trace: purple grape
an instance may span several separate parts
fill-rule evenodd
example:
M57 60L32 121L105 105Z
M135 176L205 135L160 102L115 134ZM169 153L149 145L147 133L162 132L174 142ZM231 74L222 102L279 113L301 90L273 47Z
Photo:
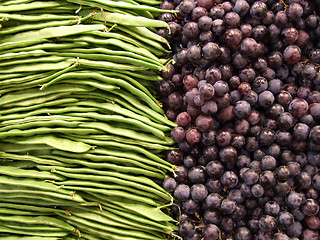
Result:
M187 142L191 144L192 145L199 143L201 140L201 133L196 129L191 129L189 130L188 130L186 134L186 138Z
M261 19L265 17L267 13L267 6L264 2L260 1L255 1L257 2L254 2L250 9L250 13L254 18Z
M179 184L179 186L178 184L174 191L174 197L177 199L182 201L188 199L190 195L190 187L187 185L183 184Z
M195 227L193 223L189 221L183 221L179 226L179 234L183 237L189 237L193 235L194 233L195 235Z
M298 62L301 58L301 50L298 46L294 45L289 45L284 51L283 53L284 59L288 64L293 64Z
M202 234L205 240L218 240L219 236L220 229L215 225L213 224L207 224L202 230Z
M183 112L179 113L176 119L177 124L182 127L186 127L191 123L191 119L190 115L186 112Z
M200 115L196 118L195 123L195 124L197 128L198 129L202 132L206 132L210 130L211 129L213 125L213 121L212 117L204 115Z
M294 3L290 4L287 10L287 14L289 18L296 20L300 18L301 17L303 13L303 9L301 5L297 3Z

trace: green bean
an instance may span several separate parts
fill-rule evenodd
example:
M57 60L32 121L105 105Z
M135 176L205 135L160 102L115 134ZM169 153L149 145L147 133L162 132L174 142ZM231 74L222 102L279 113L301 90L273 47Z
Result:
M93 92L88 93L80 92L76 94L71 95L76 98L80 101L83 100L87 100L91 101L94 100L95 102L99 102L99 99L102 103L105 102L115 104L115 103L119 104L126 109L131 111L141 116L146 118L149 123L154 127L163 131L167 131L168 127L160 124L154 119L147 114L136 108L128 102L125 100L120 98L116 95L113 94L109 92L104 92L98 89ZM109 114L113 112L106 110L102 110L97 108L97 111L99 111L105 114ZM155 112L153 110L149 108L151 112ZM142 122L146 122L143 119Z
M22 40L14 42L8 42L0 43L0 51L5 50L21 47L26 47L31 46L37 44L48 42L50 41L46 39L33 39L31 40Z
M165 10L149 6L143 5L129 4L131 3L119 1L97 0L86 1L80 0L66 0L69 2L75 3L81 5L87 5L92 7L103 8L106 6L108 7L119 8L123 8L130 9L147 11L156 12L161 12L159 13L168 12L174 12L171 10Z
M158 224L161 226L155 226L148 224L150 223L146 223L140 224L142 223L136 220L138 219L130 219L130 215L125 212L126 211L123 212L125 216L114 213L114 211L108 209L103 206L101 206L101 210L96 208L92 209L93 208L85 208L77 206L74 207L79 211L84 212L85 212L89 211L90 212L100 215L109 219L111 219L116 222L119 222L125 225L129 225L131 227L141 231L152 232L156 232L169 233L174 229Z
M105 199L105 200L111 204L119 206L121 208L139 215L141 215L154 221L161 222L173 221L173 219L169 216L162 212L160 208L156 208L138 203L133 200L129 199L124 198L126 197L110 196L109 198Z
M1 150L0 154L0 158L2 158L6 161L11 160L26 161L30 161L34 162L38 164L48 165L61 166L61 165L63 166L66 164L63 164L57 161L48 159L44 159L29 155L30 154L20 155L19 155L3 152ZM17 146L16 147L17 149Z
M53 227L44 225L36 224L38 225L26 224L20 225L16 223L12 223L4 222L0 221L0 224L6 227L13 229L19 230L36 231L41 231L54 232L58 231L59 233L61 230L61 228Z
M128 51L124 51L119 48L118 48L111 46L104 46L104 48L95 47L87 48L78 48L74 47L74 48L59 50L60 49L55 50L58 52L65 53L75 52L85 54L101 54L111 56L109 55L122 56L127 57L143 61L143 62L147 62L155 65L162 66L162 65L159 60L152 59L143 55ZM88 43L84 42L76 42L73 44L85 43L89 45Z
M111 163L103 162L92 162L84 160L80 160L75 157L82 159L86 158L83 156L71 156L67 158L59 156L51 155L44 155L40 158L54 159L64 163L77 164L81 165L95 169L111 169L116 170L120 172L126 172L126 170L131 169L135 173L160 179L163 179L165 174L164 172L157 168L152 167L134 160L117 157L111 156L102 156L105 161L111 161ZM88 154L83 154L88 156L88 159L95 161L97 156ZM38 165L38 168L41 169L41 165ZM119 164L126 164L124 165L117 165ZM111 166L115 164L117 166ZM54 166L59 166L58 164Z
M83 142L74 141L64 138L60 138L53 135L44 135L42 136L38 136L30 137L26 139L17 140L16 143L19 144L45 144L54 147L54 148L66 151L78 153L81 153L89 151L93 147Z
M136 35L141 35L145 37L162 43L167 45L170 49L170 45L168 44L168 40L153 32L146 27L128 27L126 28L136 33Z
M120 56L108 55L98 54L100 55L94 54L85 54L74 52L70 52L68 53L53 53L54 55L64 57L79 57L80 59L84 59L100 61L108 61L111 63L121 63L128 64L136 66L139 66L152 69L161 71L163 68L163 66L159 64L160 65L155 65L151 63L142 61L138 59L135 59L127 57Z
M18 4L23 4L28 3L33 1L35 0L11 0L7 1L4 1L3 5L5 6L9 5Z
M72 15L61 15L53 14L33 15L24 15L11 13L7 13L1 12L0 15L0 22L2 21L15 20L25 22L23 21L30 22L38 22L54 20L76 20L80 17Z
M142 43L141 42L129 37L130 36L123 35L125 34L120 34L115 32L107 31L109 32L97 31L92 31L87 33L88 35L92 35L94 37L100 38L98 39L112 38L120 40L136 46L137 47L143 47Z
M54 63L60 62L67 59L66 57L54 56L49 56L47 57L31 58L16 60L8 61L1 63L0 62L0 67L4 67L17 65L39 63L41 62Z
M106 38L107 37L112 38L112 37L125 41L134 45L138 47L147 49L149 51L154 54L158 56L163 55L167 55L171 52L167 50L160 44L160 43L150 39L131 32L130 31L130 35L127 35L127 33L123 33L109 32L94 31L89 33L91 33L91 34L102 37ZM119 35L120 36L122 37L120 39ZM115 27L114 29L111 29L114 31Z
M76 202L67 200L59 199L52 197L47 197L40 195L30 194L21 194L15 193L13 194L7 194L2 196L1 199L2 202L17 203L22 203L22 204L26 203L31 204L37 206L43 206L48 207L48 206L52 207L61 206L72 206ZM90 205L90 204L83 202L85 203L79 203L82 205Z
M122 99L117 96L113 96L109 93L105 92L104 94L102 93L97 90L94 92L89 94L85 93L73 94L73 97L75 97L79 99L79 100L83 99L84 100L93 100L97 101L98 100L102 100L106 102L114 104L116 103L121 105L124 109L129 110L138 115L139 115L144 118L139 121L146 122L144 119L146 118L148 119L147 123L153 127L163 131L167 131L168 127L159 123L158 122L156 118L151 117L147 114L136 108L128 102L123 99ZM98 111L104 114L108 114L112 113L111 111L99 109L97 108ZM153 112L152 108L149 110Z
M91 43L97 45L104 45L102 46L108 45L115 46L119 48L133 53L138 54L151 59L155 61L159 62L159 59L151 53L145 49L137 47L131 44L123 42L123 41L116 39L98 39L91 36L80 36L75 39L76 38L66 38L68 37L61 38L62 41L73 42L86 42Z
M157 231L163 230L167 233L174 232L172 231L177 230L175 225L167 223L167 225L164 225L163 223L155 221L153 221L149 219L144 217L143 212L140 216L130 212L128 212L122 208L114 209L118 207L114 206L110 206L108 203L104 202L103 202L102 208L104 212L107 205L107 207L108 211L113 213L114 214L118 215L131 220L132 221L140 223L144 226L149 226L147 225L157 228L155 229L159 229Z
M13 177L22 177L33 178L46 179L50 179L54 180L61 181L65 180L65 178L60 176L59 175L44 171L28 170L20 169L15 167L7 166L1 166L0 169L0 174L1 174Z
M70 221L67 222L71 222L75 221L79 223L87 226L91 228L95 228L100 230L98 236L102 234L101 233L105 232L113 234L111 238L105 238L108 239L118 239L117 236L122 235L129 237L126 239L131 239L131 237L135 237L139 239L159 240L159 238L155 237L151 237L153 236L142 232L127 229L119 228L120 227L115 228L109 225L103 223L104 218L103 217L96 214L89 214L91 213L83 214L77 213L77 214L69 216L66 218ZM101 221L100 224L97 220Z
M30 111L26 113L13 114L5 115L1 116L1 120L4 120L0 124L4 124L5 121L9 121L17 119L17 120L22 119L28 118L34 116L45 114L49 116L53 114L61 114L69 112L79 112L77 113L93 112L98 111L98 108L85 108L69 106L68 107L52 108L43 108L37 109L33 111ZM83 117L79 117L77 118L70 118L70 120L75 119L77 119L83 121L84 121L88 119Z
M73 135L72 133L71 137L80 138L89 138L93 140L111 141L110 140L114 141L128 145L135 145L142 146L140 147L151 149L148 151L155 150L163 151L168 150L172 150L176 148L168 146L157 144L147 143L139 141L137 141L122 137L118 136L100 135L81 136Z
M30 212L30 215L33 211L33 213L40 214L48 214L59 213L63 213L66 211L64 210L55 208L41 207L24 204L20 204L14 203L15 204L10 203L6 203L0 202L0 208L11 208L11 210L10 211L14 209L21 210L26 210Z
M144 42L147 38L147 42L149 42L149 44L152 45L155 43L161 43L167 45L170 50L170 46L167 40L159 35L149 30L148 28L144 27L132 27L128 26L124 27L120 25L118 25L112 29L120 30L120 31L125 33L139 40ZM165 52L169 51L167 50L162 47L158 49L161 50ZM112 26L110 23L107 23L107 25ZM154 43L152 44L150 44L151 42L148 41L151 41Z
M3 176L0 176L0 184L5 185L3 184L8 185L12 187L17 186L41 190L43 191L34 191L40 193L44 192L51 193L55 193L65 197L65 199L74 200L72 201L80 202L84 202L83 198L79 195L71 191L70 191L63 189L57 188L54 184L47 182L31 179L15 178Z
M14 79L4 82L8 84L16 83L15 84L19 83L19 86L22 86L23 89L30 87L36 87L40 84L51 80L59 76L72 70L76 68L78 66L75 64L72 65L60 71L54 71L44 74L45 73L33 75L33 77L29 77Z
M43 231L45 232L37 231L33 231L31 230L30 232L26 230L20 230L14 229L0 225L0 232L9 233L13 234L12 233L24 235L29 235L40 236L47 237L51 236L58 237L63 237L67 235L69 233L66 231L61 230L60 232L53 232Z
M160 5L161 3L161 1L153 0L136 0L137 2L149 5Z
M17 215L34 216L49 215L53 214L49 212L45 213L31 211L15 210L17 209L1 208L0 206L0 214L6 214Z
M12 73L10 74L1 74L0 77L1 82L4 80L14 78L23 77L26 75L23 73Z
M72 5L68 4L68 5L61 6L53 8L52 8L49 10L48 9L44 8L39 9L27 10L23 12L24 14L29 15L35 15L39 14L39 15L48 13L48 11L50 11L51 14L75 14L80 8L83 9L89 10L89 7L76 5ZM60 3L64 4L66 3L59 0ZM57 0L54 1L57 2ZM91 8L90 10L92 10Z
M99 169L99 173L100 172L102 171L100 169L107 170L114 170L118 172L127 173L131 173L135 174L142 175L154 178L163 179L165 175L165 173L160 173L162 172L157 169L152 169L148 170L146 169L129 166L123 166L110 163L92 163L92 162L75 159L69 159L68 163L69 162L74 165L74 164L81 165L92 168L92 170L97 169ZM51 158L59 159L61 161L66 162L68 161L63 161L67 158L64 158L55 156ZM42 169L44 169L42 165L37 165L37 168ZM46 156L41 156L44 157Z
M22 169L33 169L36 165L37 167L37 164L33 162L29 161L12 161L4 160L6 161L0 160L0 162L2 166L6 166Z
M141 232L138 234L143 234L158 235L158 233L154 231L149 231L141 230L141 226L136 224L137 225L135 225L128 221L125 221L126 224L120 223L117 220L115 221L105 214L102 214L102 212L85 212L77 210L73 210L75 211L72 211L72 215L78 217L92 221L103 224L103 225L108 227L108 228L112 227L112 229L115 227L126 230L127 228L129 232L129 235L132 230L137 230L132 232ZM106 230L108 229L104 229L102 230Z
M51 72L44 72L27 76L26 75L20 76L16 78L8 76L7 76L6 80L1 81L2 86L0 87L2 88L6 88L10 86L10 85L14 85L15 88L17 85L18 84L25 84L34 80L35 80L47 77L52 75L54 71L49 71ZM3 74L3 76L6 76L8 74Z
M47 102L43 102L39 104L35 104L31 106L23 107L18 107L6 109L0 109L0 112L1 118L6 119L13 119L16 117L10 118L11 117L5 118L6 113L7 114L9 114L19 112L26 112L28 113L23 113L26 114L20 117L27 116L32 116L32 113L30 113L30 115L27 111L35 110L36 109L40 111L44 107L57 106L66 104L73 103L77 102L78 100L74 98L61 98L63 99L59 99Z
M94 191L98 191L105 195L111 195L116 194L116 197L120 191L122 195L123 194L129 195L128 198L139 197L145 197L144 203L148 203L145 201L152 200L163 201L163 199L156 195L155 194L143 191L136 188L131 187L122 185L116 185L111 183L107 184L107 182L100 183L91 181L83 181L88 179L83 179L82 176L77 177L79 178L74 178L74 176L71 178L74 180L69 180L61 182L53 182L60 188L72 190L89 191L87 192ZM60 174L69 175L80 175L78 174L73 174L61 172ZM0 192L3 191L0 188Z
M145 239L133 237L134 236L125 236L117 234L111 233L104 231L101 230L100 227L96 228L92 227L90 223L86 223L87 220L83 219L81 220L80 221L78 217L77 221L73 219L66 219L66 221L78 228L81 230L79 231L84 231L94 236L102 237L102 239L122 240L145 240ZM159 238L158 238L157 240L163 240Z
M129 158L146 163L150 165L157 166L161 167L170 171L172 171L172 167L170 163L166 163L162 162L162 163L154 161L155 160L149 160L149 159L139 155L140 154L130 153L130 154L126 151L118 151L110 149L96 148L94 149L89 151L88 153L99 154L107 155L111 155L121 157Z
M69 127L71 128L76 127L82 122L71 122L59 120L52 119L52 121L36 121L28 122L24 123L22 119L21 123L16 124L12 124L0 127L0 132L3 132L8 131L12 129L18 129L18 128L22 130L25 129L31 129L37 127L56 127L54 126L60 127L58 126L65 127Z
M39 49L39 50L26 51L22 52L12 53L1 54L0 57L0 61L16 59L20 60L27 57L35 57L48 55L50 54L44 51Z
M104 115L93 112L88 112L86 115L86 117L106 122L114 122L112 121L121 122L128 123L128 124L137 126L138 127L143 131L152 133L152 134L161 139L165 139L165 137L164 133L160 130L152 127L142 122L136 120L123 117L119 115ZM84 115L81 113L68 113L67 116L79 117ZM0 127L0 130L1 132L1 128Z
M56 7L61 6L61 4L53 1L39 2L38 1L36 2L29 3L23 4L14 4L5 6L5 5L0 6L0 12L5 12L5 13L9 12L13 12L29 10L33 9L42 8L52 8Z
M87 71L83 71L79 73L67 73L51 81L51 82L55 81L53 82L59 81L59 79L63 79L67 78L74 79L72 78L79 79L90 79L90 78L98 80L108 84L112 84L117 85L124 88L148 104L151 108L157 112L163 113L163 110L146 94L142 91L136 88L129 83L124 80L120 78L115 78L102 75L103 74ZM44 86L49 86L50 84L48 83ZM81 61L80 59L80 63L81 65Z
M90 138L91 139L81 138L80 136L81 141L85 143L91 144L95 146L100 146L112 148L113 147L120 149L124 149L138 153L145 155L146 157L151 159L155 161L172 167L172 165L166 161L160 158L156 155L148 151L143 148L138 146L130 145L125 144L112 141L107 141L103 140L103 141ZM72 138L74 140L78 138L71 137L71 140Z
M82 23L86 21L92 17L92 15L90 14L82 18L80 17L77 18L79 19L57 21L41 22L41 20L39 20L39 23L26 24L20 25L14 27L2 29L0 32L0 35L12 34L20 32L28 31L32 30L43 29L53 27L62 26L66 26L78 24ZM0 16L1 18L1 14L0 12Z
M43 112L48 114L48 116L32 116L22 117L10 120L3 120L3 118L1 118L2 122L0 122L0 127L5 126L21 124L33 122L46 121L54 121L54 120L70 122L76 127L78 122L82 121L86 121L89 119L87 118L78 116L78 117L69 116L63 115L51 115L46 111ZM71 125L70 125L71 127L73 126ZM76 109L78 108L73 108Z
M159 229L165 229L163 230L172 229L177 229L175 228L177 227L169 222L174 220L172 218L171 221L168 217L167 220L164 220L166 215L165 213L157 212L157 215L156 215L152 216L154 212L154 207L150 207L146 206L144 210L145 211L139 212L140 207L135 211L121 207L121 206L117 205L117 202L113 203L103 200L99 198L98 194L94 193L86 194L88 193L83 193L82 196L86 199L91 201L95 201L99 200L99 204L101 205L102 211L108 211L112 212L112 213L142 224L143 225L150 225L155 227ZM159 218L155 221L154 219L155 216ZM136 207L142 204L136 203ZM166 222L166 225L163 224L163 222Z
M114 189L118 190L121 189L130 192L136 193L140 190L144 192L145 196L150 195L148 196L154 199L161 199L169 201L171 200L171 196L168 194L149 186L139 183L132 181L132 182L123 178L122 179L114 177L111 173L109 175L105 174L106 175L101 175L87 174L93 172L87 172L86 174L82 174L75 171L64 168L62 169L58 167L54 168L51 168L53 172L57 173L68 178L73 179L81 180L80 184L76 184L72 181L64 181L56 182L56 184L65 186L66 185L72 185L89 186L89 187L93 186L102 188L107 189ZM103 184L92 183L91 186L83 180L87 180L98 182L103 182ZM94 171L97 172L99 171Z
M45 96L54 93L67 92L65 93L84 91L93 91L94 89L95 88L86 85L64 84L60 84L58 85L52 86L45 89L41 91L37 88L27 89L29 90L23 90L2 96L0 99L0 105L3 105L24 100L41 96ZM114 89L114 87L110 86L110 90Z
M8 104L2 105L3 108L7 108L24 107L28 107L43 103L52 101L58 99L62 97L70 96L72 94L69 92L63 92L59 93L56 93L50 94L43 96L31 98L27 100L17 101L19 102L13 102ZM11 94L10 92L7 94ZM0 97L0 101L1 103L1 99ZM6 109L5 109L3 110L8 110ZM19 91L21 90L20 88Z
M108 190L104 188L100 189L96 187L97 183L89 182L88 183L89 186L95 186L94 188L86 187L78 187L73 185L69 187L69 186L64 185L67 184L64 181L64 184L63 188L65 189L69 189L77 191L93 192L98 193L105 196L107 198L113 196L120 196L140 202L150 205L155 206L159 206L159 204L149 197L146 197L147 194L144 195L144 192L140 192L141 194L142 195L135 194L140 191L135 190L134 191L130 188L125 188L129 191L133 191L135 193L124 192L126 191L121 190ZM87 182L81 181L82 182L76 181L73 182L73 184L80 184L85 185L86 183ZM113 185L113 186L118 188L119 189L122 187ZM105 186L104 184L101 185Z
M114 102L118 103L124 107L125 108L132 111L137 114L148 118L148 119L152 121L152 126L163 131L168 131L169 126L162 125L164 124L160 122L156 116L158 115L157 112L154 111L150 108L146 108L149 109L147 113L139 109L134 105L131 104L134 103L127 100L130 98L126 97L126 99L122 99L118 97L114 97ZM116 96L117 95L121 97L121 96L122 95L117 92ZM140 109L142 105L143 106L145 106L140 103ZM156 113L152 115L149 114L152 113ZM115 94L116 92L114 91L113 93ZM135 104L137 103L135 102L134 102Z
M149 81L161 81L164 79L156 73L157 72L151 70L139 72L125 72L121 70L118 70L118 72L129 75L130 76L135 77L137 79L141 79Z
M56 218L40 216L36 217L24 216L7 216L1 215L0 218L1 221L6 221L22 223L35 224L44 224L50 226L58 227L65 230L69 231L73 231L75 230L74 227L68 224L63 221Z
M124 180L146 185L153 188L153 190L157 190L168 195L168 193L162 188L160 186L150 179L145 177L139 176L133 176L126 174L110 171L104 171L87 168L71 168L61 167L39 166L39 169L44 170L51 170L56 171L56 170L65 172L70 173L74 173L87 174L85 173L92 174L97 176L104 175L102 176L112 177ZM136 169L132 168L134 174ZM125 184L125 182L121 182L123 183L118 183L121 184ZM146 190L149 191L151 190Z
M147 88L133 78L124 74L106 71L104 71L99 72L99 73L105 76L114 77L120 78L128 82L132 85L140 90L149 96L153 101L157 103L158 101L150 92Z
M49 51L54 50L66 50L74 48L83 47L88 47L89 44L85 42L77 42L73 43L49 43L37 44L32 46L19 48L19 47L5 51L2 52L2 54L14 53L21 52L27 52L37 50L45 50Z
M61 238L55 237L44 237L34 236L30 236L14 235L16 236L11 235L9 236L3 236L5 237L0 236L0 240L58 240Z
M110 22L111 23L127 26L144 27L151 27L168 28L168 24L166 22L157 20L149 19L144 17L138 16L132 16L123 14L115 13L105 12L103 13L98 13L93 16L94 20Z
M159 124L153 122L148 118L144 116L139 115L132 111L122 107L117 104L113 103L98 103L91 101L80 101L76 103L75 104L75 105L82 106L86 106L99 108L101 110L111 111L112 112L117 113L126 117L132 118L143 122L149 125L159 129ZM1 98L0 100L1 102Z
M66 26L50 27L38 30L32 31L23 32L10 36L5 37L0 40L0 43L9 42L16 42L23 41L26 39L41 39L56 38L61 37L70 36L87 32L97 30L104 30L105 26L101 24L93 24L87 25L77 24L79 25ZM0 10L1 12L1 8L0 6Z
M104 70L112 70L116 69L118 70L137 71L142 71L147 70L147 68L143 66L137 66L125 64L115 63L104 61L95 61L84 59L77 59L77 63L82 67L89 68ZM66 61L71 63L75 61L72 59L68 59L70 60L66 60Z
M35 198L43 196L47 197L52 199L52 201L59 201L59 199L73 201L73 198L70 196L58 193L45 191L32 190L26 189L3 189L3 187L0 188L0 192L2 195L6 195L6 197L13 196L14 198L15 194L21 194L27 197L28 196L34 196Z
M141 104L137 100L132 94L125 92L120 89L117 90L113 92L123 98L129 102L130 102L136 107L142 111L148 113L148 116L153 116L157 121L172 127L178 126L176 124L169 120L167 119L169 118L164 117L164 114L160 114L158 113L163 113L163 111L160 107L161 111L156 112L152 111L145 106ZM171 129L170 127L166 127L165 130L166 131L170 130Z
M117 87L117 86L99 82L97 81L89 80L85 80L68 79L64 80L60 80L60 83L69 84L77 84L88 85L96 88L102 90L111 92L117 89L120 89L120 87ZM99 98L104 100L107 99L108 101L108 96L110 96L111 95L107 95L103 98ZM41 90L47 87L47 85L45 84L40 88ZM70 74L72 75L76 78L79 77L74 74ZM96 93L93 94L97 95ZM112 99L111 101L108 102L112 102ZM50 85L52 84L51 82Z
M30 151L45 150L49 150L53 148L49 146L42 144L34 144L22 145L18 145L15 143L6 143L2 142L1 141L0 146L1 151L13 153L15 152L20 153L29 153ZM5 139L8 140L10 139Z
M150 135L141 132L137 132L133 130L120 127L116 127L115 125L111 125L106 123L98 122L86 122L79 124L80 129L81 128L90 128L100 130L110 134L122 136L124 136L141 141L144 141L154 143L158 143L160 144L165 142L165 140L162 140Z
M41 71L60 70L64 69L70 66L72 62L73 61L73 62L76 60L70 60L72 61L63 61L56 63L38 63L30 65L25 65L19 66L21 65L16 66L3 68L0 70L0 74L6 73L17 72L32 72L36 70L34 69L41 69Z
M81 232L81 237L88 240L104 240L96 236L94 236L91 234L87 234L83 232ZM75 240L73 239L68 239L71 240ZM67 238L66 240L68 240Z

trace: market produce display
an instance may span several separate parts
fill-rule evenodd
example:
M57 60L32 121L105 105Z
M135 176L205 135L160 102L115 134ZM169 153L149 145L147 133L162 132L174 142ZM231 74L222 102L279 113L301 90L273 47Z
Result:
M174 11L158 9L161 2L155 0L121 1L94 0L90 1L75 0L61 1L8 0L0 3L0 153L0 239L50 240L73 239L157 240L170 238L177 229L175 221L167 214L166 207L172 203L174 197L160 186L167 173L175 171L174 166L165 160L164 151L173 149L169 130L177 125L166 117L156 96L153 81L161 81L160 71L165 70L168 59L162 59L170 52L167 40L155 33L155 28L168 28L167 23L154 19L161 13Z
M163 183L164 188L173 194L176 205L171 206L171 216L179 221L179 235L186 240L320 240L320 218L319 206L320 182L320 72L320 34L319 1L295 0L263 0L259 1L247 0L214 1L208 0L164 0L160 8L168 10L178 10L179 14L164 13L158 18L167 22L170 28L158 30L158 34L170 41L174 63L169 65L170 71L163 72L164 81L158 83L158 89L162 93L164 108L169 119L179 124L170 133L178 148L167 153L167 160L178 167L177 175L167 177Z

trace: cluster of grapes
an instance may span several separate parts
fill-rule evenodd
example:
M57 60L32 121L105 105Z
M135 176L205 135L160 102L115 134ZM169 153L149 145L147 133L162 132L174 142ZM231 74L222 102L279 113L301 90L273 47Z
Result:
M174 63L169 65L169 70L161 73L165 80L158 84L168 118L179 125L171 131L171 135L179 149L168 151L167 160L176 165L178 169L175 176L168 177L163 183L164 188L174 195L176 203L171 210L172 216L180 221L179 234L186 240L225 240L319 240L320 220L319 202L320 192L320 175L318 171L320 164L320 75L319 71L320 55L320 18L316 15L311 1L303 0L232 0L228 1L214 0L163 0L161 7L165 9L177 9L179 14L163 13L160 18L168 23L170 30L162 29L157 33L170 40L173 52L172 56Z

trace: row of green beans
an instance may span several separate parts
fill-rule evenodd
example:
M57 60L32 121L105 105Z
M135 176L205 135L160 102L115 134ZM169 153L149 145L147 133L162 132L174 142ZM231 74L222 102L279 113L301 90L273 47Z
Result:
M169 135L170 129L177 125L166 118L159 102L153 93L153 82L162 80L158 72L166 70L167 54L171 51L167 41L155 33L156 27L168 28L167 23L155 19L161 12L173 12L157 8L161 1L155 0L61 0L49 1L27 0L3 0L0 6L0 192L0 239L13 240L99 240L103 239L118 240L163 240L172 238L177 228L176 222L169 216L166 207L173 203L173 197L160 186L167 173L176 171L176 167L163 159L164 151L172 149L173 142Z

